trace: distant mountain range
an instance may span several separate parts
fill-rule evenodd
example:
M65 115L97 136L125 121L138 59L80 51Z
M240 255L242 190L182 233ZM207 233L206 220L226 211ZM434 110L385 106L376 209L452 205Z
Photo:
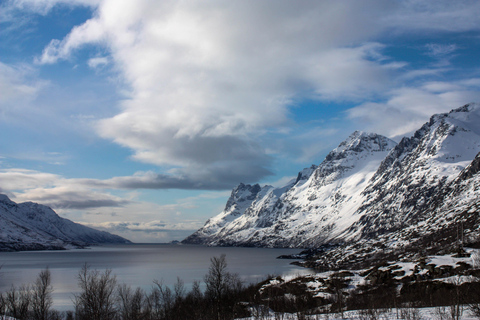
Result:
M385 255L420 250L434 252L455 244L460 237L471 244L479 242L480 210L480 105L471 103L448 113L435 115L409 138L403 138L398 144L387 138L373 133L355 132L326 156L325 160L319 165L302 170L297 177L282 188L267 186L241 184L234 188L223 212L207 221L203 227L182 242L211 245L310 248L323 248L322 254L315 257L316 263L341 265L374 257L379 251Z
M130 243L130 241L119 236L106 232L93 229L60 217L49 207L35 203L29 202L17 204L9 199L6 195L0 194L0 251L38 250L57 249L62 249L74 247L80 247L92 244L111 243Z

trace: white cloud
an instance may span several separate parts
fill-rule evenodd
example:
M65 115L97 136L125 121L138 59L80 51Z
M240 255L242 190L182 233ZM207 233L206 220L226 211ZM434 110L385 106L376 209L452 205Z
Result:
M417 31L438 32L456 32L476 30L480 30L480 23L477 18L480 14L480 3L475 0L462 0L453 2L448 0L430 1L418 0L397 1L397 6L395 11L385 15L382 20L383 24L388 27L394 28L394 31L401 32Z
M434 57L440 57L442 58L448 55L450 55L458 49L456 44L450 44L446 45L440 44L430 43L426 45L427 51L428 49L428 54Z
M49 44L43 51L41 57L36 59L36 62L40 64L49 64L57 62L60 59L68 59L74 49L77 49L82 46L89 43L99 43L103 40L104 34L104 28L98 20L94 19L91 19L81 25L76 27L69 33L65 39L61 41L57 39L51 40Z
M382 56L381 50L385 47L378 43L369 43L351 48L335 48L324 52L312 58L315 60L305 65L309 76L312 80L311 84L318 97L323 99L340 100L347 100L366 99L373 94L377 94L391 85L391 77L390 72L396 69L403 67L403 64L381 64L386 58Z
M438 2L415 1L389 2L377 0L330 2L291 1L276 1L275 5L258 1L140 1L114 0L90 1L74 1L73 5L91 6L94 11L92 18L77 26L63 39L53 39L36 61L41 64L51 64L63 59L71 59L74 51L89 45L99 46L110 55L91 59L87 63L93 68L110 61L129 86L128 98L121 103L118 115L96 122L99 136L131 149L135 160L160 166L170 171L165 175L152 175L149 180L155 187L224 188L243 182L256 181L270 174L272 158L265 146L265 132L288 125L291 105L296 99L308 97L323 101L362 102L371 98L387 100L386 104L364 103L349 112L351 119L362 119L369 123L386 108L406 120L414 119L403 127L376 126L392 134L399 134L416 126L419 119L430 111L438 112L444 109L443 105L457 100L453 90L447 91L433 84L429 88L392 90L388 89L407 79L433 70L403 70L407 63L392 60L382 54L386 47L377 40L394 33L479 30L478 14L480 5L472 1ZM58 0L17 0L16 4L37 12L48 12L54 5L67 2ZM428 44L431 55L446 59L458 48L454 45ZM404 109L398 106L423 100L424 111ZM312 157L323 145L303 151L303 159ZM441 103L433 108L435 98Z
M32 201L37 202L59 209L82 209L102 207L115 207L123 205L130 201L113 196L105 192L97 192L93 186L74 179L66 179L59 175L31 170L15 168L9 169L0 169L0 181L2 181L2 192L7 192L14 200L19 202Z
M417 129L430 118L430 116L436 113L448 112L453 109L470 102L480 101L480 83L475 79L471 79L455 82L428 82L416 88L408 87L397 89L391 91L389 100L384 103L365 103L349 110L348 111L349 118L354 120L361 124L365 130L372 131L392 137L399 137L410 134Z
M20 109L32 101L37 95L40 90L47 85L46 81L37 80L33 69L26 65L13 66L0 62L0 111L4 116L8 113L15 112L15 109Z
M55 209L70 209L85 210L95 208L108 207L108 208L124 206L126 204L130 202L130 201L123 198L117 197L104 192L98 192L88 188L68 185L58 186L50 188L39 188L26 190L22 193L15 193L15 201L23 202L30 201L40 203L51 207Z
M114 231L123 231L150 232L158 232L174 230L186 230L190 231L199 229L202 226L196 221L186 221L179 223L171 223L159 220L153 220L155 221L142 222L120 221L114 221L95 223L90 223L86 225L98 228L106 229Z
M100 66L104 66L109 64L110 62L109 58L107 57L97 57L89 59L87 63L90 68L95 69L99 67Z
M228 187L220 181L208 181L201 185L197 177L190 179L163 175L152 172L139 172L131 176L117 177L103 180L97 179L84 179L73 178L67 179L60 175L31 170L15 168L0 169L0 181L2 181L2 192L6 192L17 201L33 201L48 205L56 209L88 209L106 207L113 208L127 205L135 200L135 195L114 196L110 193L114 190L123 191L149 189L224 189ZM179 204L175 204L173 208L193 208L193 203L206 198L212 199L226 196L226 192L214 192L184 199ZM168 206L164 206L163 210L170 210Z
M101 44L109 49L113 61L131 87L130 98L123 103L121 114L98 122L98 131L101 136L133 150L135 160L158 165L176 167L176 175L203 178L214 175L212 183L221 179L232 185L241 181L248 182L269 175L270 158L260 143L264 130L285 124L288 118L288 106L297 95L307 92L321 99L355 99L384 90L392 68L381 55L382 45L363 41L378 32L373 17L376 11L361 10L365 4L375 8L386 8L382 1L335 3L304 2L300 5L284 1L273 6L258 2L246 1L226 3L214 1L198 2L179 2L117 1L105 0L99 5L93 18L75 28L62 40L53 40L45 49L38 63L53 63L61 59L69 59L73 51L89 44Z
M151 187L153 183L148 181L149 175L139 174L132 177L122 177L105 180L89 179L68 179L58 175L31 170L19 169L0 169L1 193L5 193L14 201L18 203L31 201L52 207L58 213L62 216L77 222L119 234L131 240L141 242L152 242L165 241L173 239L182 239L202 225L207 217L202 215L204 208L208 208L208 214L222 210L211 204L212 200L217 200L224 204L229 192L212 192L170 201L161 205L155 203L139 200L142 193L138 190L144 187ZM136 184L132 184L132 180L137 180Z
M101 0L8 0L9 4L13 7L18 9L27 10L44 15L48 13L53 7L60 4L63 5L76 6L80 5L87 6L91 6L93 7L98 5Z

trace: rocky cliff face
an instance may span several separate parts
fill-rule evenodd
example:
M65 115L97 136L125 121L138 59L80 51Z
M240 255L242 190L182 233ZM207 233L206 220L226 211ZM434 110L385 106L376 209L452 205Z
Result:
M60 217L50 208L36 203L29 202L17 204L4 195L0 195L0 250L30 250L53 249L63 249L70 246L82 246L90 244L109 243L129 243L129 241L119 236L90 228Z
M337 266L347 262L361 261L367 256L371 258L380 252L387 253L425 250L434 252L458 242L459 227L465 242L478 242L480 222L478 215L480 211L480 104L470 104L447 113L435 115L411 137L403 139L397 144L381 135L355 132L328 155L320 165L303 170L298 177L282 188L239 185L234 191L223 213L207 221L206 225L183 242L213 245L319 248L328 244L328 249L318 256L314 263L326 265L336 261Z

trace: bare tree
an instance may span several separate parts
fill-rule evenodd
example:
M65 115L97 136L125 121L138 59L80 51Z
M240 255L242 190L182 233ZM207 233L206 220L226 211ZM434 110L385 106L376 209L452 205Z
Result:
M177 302L184 298L186 293L184 282L180 277L177 277L177 280L174 286L175 301Z
M4 315L5 314L6 304L5 298L3 294L4 293L0 293L0 315Z
M229 275L227 271L227 265L226 256L227 255L223 254L219 257L213 257L210 259L211 263L208 272L205 276L204 279L206 286L206 295L215 300L220 299L228 289Z
M6 313L15 318L20 320L27 319L31 300L30 293L28 286L22 286L18 289L13 286L10 290L6 292L5 299Z
M205 313L204 311L205 307L205 302L203 294L200 287L200 283L198 281L194 281L192 285L191 291L186 294L183 300L182 311L188 313L191 319L204 319Z
M453 320L457 320L461 319L463 312L463 304L461 290L460 291L460 286L462 283L460 278L457 274L457 276L453 277L451 281L454 286L454 291L452 297L452 301L449 307L450 315L451 319Z
M141 288L137 288L134 292L130 287L125 284L118 286L117 302L118 304L119 319L124 320L136 320L143 319L144 315L145 293Z
M155 280L154 282L154 286L151 293L148 298L148 307L154 319L168 319L172 316L170 314L173 310L175 299L174 295L172 292L172 290L161 281Z
M31 305L33 313L33 318L36 320L46 320L50 319L51 307L53 303L52 295L53 289L51 285L51 274L48 268L41 271L32 287L31 298Z
M96 270L91 270L87 264L85 264L80 271L78 277L78 283L82 292L74 297L74 301L76 316L77 320L107 320L114 319L116 313L115 306L115 299L116 277L112 273L111 269L106 269L103 274Z
M210 259L211 263L208 272L205 276L204 279L206 286L205 297L212 303L214 316L218 320L226 318L228 313L232 313L233 306L235 303L235 294L242 289L242 282L237 274L233 274L227 271L227 266L226 255L223 254L219 257L214 257Z

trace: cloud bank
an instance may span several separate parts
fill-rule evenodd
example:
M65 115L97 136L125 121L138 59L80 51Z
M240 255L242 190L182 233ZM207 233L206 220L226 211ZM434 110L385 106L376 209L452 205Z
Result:
M289 124L291 102L306 96L327 100L344 99L355 100L375 94L385 89L396 66L385 61L381 53L383 45L369 41L381 30L373 18L380 12L389 8L383 1L348 1L342 4L330 2L302 2L301 5L282 0L272 6L265 2L251 1L219 2L132 1L105 0L93 5L95 9L94 16L83 24L75 27L64 39L53 39L37 59L38 64L50 64L70 57L75 50L92 45L106 47L116 68L129 86L128 98L120 104L120 111L116 116L99 121L96 126L98 134L132 150L135 160L167 168L174 177L167 184L188 185L192 188L202 188L203 183L217 189L220 184L230 187L241 181L248 182L256 181L271 174L272 157L266 151L261 139L265 133ZM89 60L90 66L97 65L106 60ZM365 5L374 10L364 10Z
M273 132L282 133L287 139L292 125L292 108L305 98L323 102L347 102L357 106L346 112L347 118L362 123L364 127L392 136L406 134L433 113L445 111L466 102L464 98L478 99L477 88L431 90L431 83L418 81L411 87L412 80L430 74L441 74L459 48L454 44L427 43L424 47L425 54L438 60L436 65L426 66L425 70L413 70L406 61L396 61L384 53L389 46L381 42L391 36L400 37L413 33L422 34L480 31L480 4L476 1L415 1L389 2L377 0L331 2L327 1L276 1L275 5L260 1L199 1L103 0L12 0L10 6L45 15L56 6L87 6L93 10L92 18L73 28L63 39L52 39L36 59L37 65L47 65L70 59L76 51L88 47L100 50L85 62L91 68L110 66L127 86L126 98L119 103L117 114L94 122L97 135L132 150L132 159L161 167L163 174L148 174L141 177L115 178L115 183L150 188L211 189L229 188L241 181L254 182L271 175L274 156L265 137ZM302 159L316 155L311 150L298 157ZM35 91L36 86L26 86L25 90Z

